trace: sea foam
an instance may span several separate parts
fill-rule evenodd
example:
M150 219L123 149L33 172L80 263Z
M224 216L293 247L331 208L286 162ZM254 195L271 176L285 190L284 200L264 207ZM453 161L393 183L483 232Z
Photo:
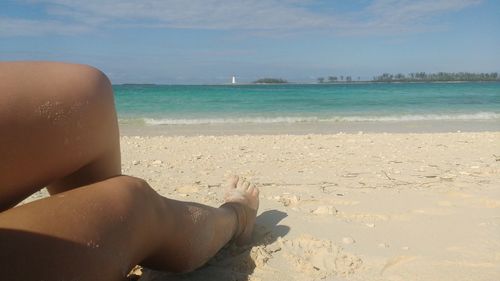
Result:
M500 113L490 112L478 112L467 114L408 114L396 115L374 116L342 116L320 117L315 116L293 117L244 117L212 118L192 118L194 119L182 118L178 119L174 118L143 118L144 123L148 125L193 125L216 124L266 124L283 123L287 124L302 123L316 123L320 122L324 123L333 122L394 122L417 121L461 120L465 121L470 120L495 120L500 119Z

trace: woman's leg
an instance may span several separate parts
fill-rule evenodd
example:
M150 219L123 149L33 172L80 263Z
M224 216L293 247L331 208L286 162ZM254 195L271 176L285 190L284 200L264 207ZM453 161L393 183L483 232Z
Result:
M214 208L195 203L174 201L160 196L142 180L125 176L119 176L30 203L0 213L0 272L10 280L122 280L134 265L141 264L154 268L177 272L190 271L202 265L235 235L248 240L258 206L258 190L247 182L236 178L229 184L230 188L226 195L228 202L237 202L240 209L235 211L232 207ZM243 220L237 214L246 208L252 209Z
M216 209L198 204L180 202L164 198L155 193L144 181L120 175L120 163L118 129L110 83L102 73L92 67L55 63L0 63L0 156L0 210L7 210L0 214L0 270L12 280L69 280L76 276L81 280L118 280L137 262L167 270L188 271L202 264L226 243L237 229L238 238L236 242L244 243L249 239L258 206L258 190L246 182L232 183L225 201L238 202ZM15 204L46 185L54 196L11 209Z
M52 194L112 177L121 174L120 163L119 135L111 85L106 76L96 69L88 66L47 62L8 62L0 64L0 211L12 207L34 192L48 185Z

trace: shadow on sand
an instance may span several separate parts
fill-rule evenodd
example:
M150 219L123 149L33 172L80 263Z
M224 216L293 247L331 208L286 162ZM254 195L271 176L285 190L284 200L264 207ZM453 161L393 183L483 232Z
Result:
M189 280L197 281L198 280L217 280L223 281L248 280L256 267L265 258L256 253L263 246L269 245L276 241L279 237L283 237L290 231L290 227L277 224L287 216L286 213L276 210L268 210L259 215L256 220L256 225L253 234L253 243L245 247L229 246L223 249L210 261L203 267L193 272L185 274L171 274L145 269L139 281L156 281Z

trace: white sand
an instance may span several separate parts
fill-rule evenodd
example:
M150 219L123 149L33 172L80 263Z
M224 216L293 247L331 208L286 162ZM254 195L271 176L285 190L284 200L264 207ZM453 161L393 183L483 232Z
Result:
M145 271L141 280L397 280L500 280L500 132L490 133L393 134L358 134L287 136L149 137L122 137L123 165L124 173L144 178L161 194L176 199L194 201L216 206L222 203L224 179L231 174L239 174L257 183L261 190L261 202L253 246L244 249L230 248L223 251L205 267L188 275L174 276L157 272Z
M446 134L381 134L284 136L154 137L122 137L123 165L125 173L145 178L163 195L177 199L194 201L216 206L221 204L224 178L231 174L239 174L256 182L261 190L261 204L253 246L246 249L230 248L218 255L208 266L188 275L174 276L153 272L144 272L143 280L306 280L500 280L500 133L450 133Z

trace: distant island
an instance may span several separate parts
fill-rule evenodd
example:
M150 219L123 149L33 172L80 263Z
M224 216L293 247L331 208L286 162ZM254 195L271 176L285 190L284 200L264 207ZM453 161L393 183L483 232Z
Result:
M263 78L255 81L252 83L259 84L283 84L288 83L288 81L280 78Z
M342 75L338 77L336 76L328 76L327 78L321 77L317 78L318 83L337 83L342 82L340 83L346 82L351 83L349 82L353 82L353 80L351 76L345 76L345 77ZM358 81L360 81L360 77L358 77Z
M123 84L119 84L117 85L126 86L156 86L159 84L149 83L121 83Z
M500 81L500 78L497 72L487 73L454 72L442 72L434 73L417 72L413 73L410 73L406 75L401 73L396 74L384 73L381 75L373 77L373 79L369 81L361 81L359 76L355 82L351 76L335 76L321 77L317 78L317 82L321 84L324 83L344 83L367 82L439 82L449 82L490 81Z
M498 73L476 73L462 72L454 73L444 72L432 73L418 72L416 73L409 73L408 76L400 73L395 75L387 73L374 77L372 81L379 82L437 82L470 81L498 81L499 79Z

